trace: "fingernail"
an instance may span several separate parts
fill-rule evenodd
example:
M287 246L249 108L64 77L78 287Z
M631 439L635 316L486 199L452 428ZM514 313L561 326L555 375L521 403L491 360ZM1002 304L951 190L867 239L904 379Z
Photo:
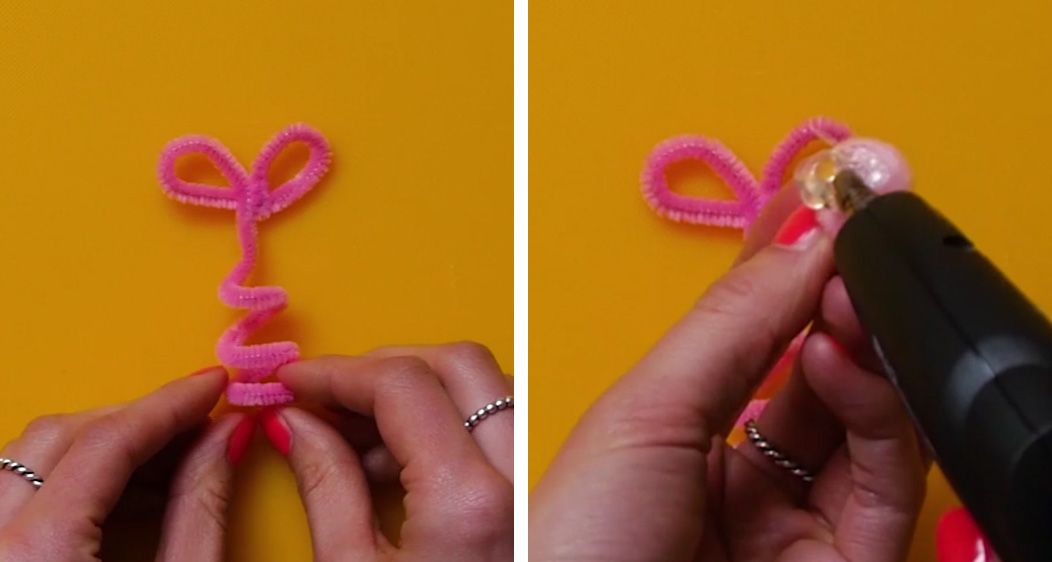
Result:
M253 416L248 415L241 420L232 433L228 443L227 452L227 457L230 464L236 466L243 457L247 450L254 432L256 421Z
M777 245L795 248L806 247L817 233L818 225L815 211L807 207L801 206L790 214L781 226L775 236L774 241Z
M260 424L268 440L277 451L284 456L288 456L291 445L291 432L285 422L279 414L277 408L267 408L260 413L259 418Z
M210 373L216 371L217 369L225 371L224 367L220 365L212 365L193 372L186 376L189 377Z
M936 553L938 562L978 562L992 559L993 553L992 549L974 521L964 508L956 508L944 513L938 521L936 533Z
M759 418L761 414L766 407L769 401L765 399L752 399L747 405L738 418L735 423L735 427L744 427L746 422L752 419Z

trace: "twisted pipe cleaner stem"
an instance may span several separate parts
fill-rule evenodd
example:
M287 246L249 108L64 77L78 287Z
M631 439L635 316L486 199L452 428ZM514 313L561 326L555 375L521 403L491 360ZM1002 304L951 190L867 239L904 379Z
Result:
M327 170L331 161L331 150L327 141L319 132L304 124L294 124L279 132L263 148L253 164L250 172L245 170L221 143L208 137L192 135L172 140L162 151L158 168L159 181L165 193L177 201L194 205L234 210L238 238L242 251L242 257L219 286L218 296L226 306L249 311L222 334L216 346L216 355L222 363L236 372L227 389L228 400L235 405L257 406L287 403L293 399L292 393L279 382L263 382L276 368L299 359L299 348L294 342L283 341L246 345L247 338L287 306L287 292L279 286L246 286L247 281L255 266L258 255L258 223L286 208L315 186ZM309 150L308 162L296 176L271 191L267 175L273 161L283 149L296 142L304 143ZM184 181L175 174L176 159L190 154L200 154L210 161L227 181L229 188Z

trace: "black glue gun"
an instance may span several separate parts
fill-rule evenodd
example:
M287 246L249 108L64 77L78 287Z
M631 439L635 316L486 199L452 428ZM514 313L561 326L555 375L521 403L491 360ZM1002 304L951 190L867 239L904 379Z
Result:
M835 240L835 262L856 311L919 430L946 477L1004 562L1052 562L1052 326L1044 315L950 222L912 192L895 192L877 196L850 170L843 170L833 180L840 209L850 214Z

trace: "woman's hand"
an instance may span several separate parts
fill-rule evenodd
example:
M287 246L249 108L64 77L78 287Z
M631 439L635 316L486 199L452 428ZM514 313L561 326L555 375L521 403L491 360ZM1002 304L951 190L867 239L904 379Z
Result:
M26 465L46 481L38 490L30 482L10 472L0 472L0 560L7 562L69 562L110 560L127 551L127 542L152 542L151 548L159 546L157 561L222 561L226 508L233 468L227 453L232 434L240 433L243 446L253 425L244 414L229 414L210 424L208 415L225 388L226 373L219 367L171 383L132 403L75 414L48 416L32 421L20 437L5 446L0 455ZM160 529L148 528L153 521Z
M831 240L814 230L791 247L776 244L744 259L768 241L798 200L781 199L753 227L743 261L709 289L697 305L641 362L598 400L581 420L530 499L531 560L546 561L712 561L888 562L904 559L924 492L926 467L911 424L890 383L874 372L866 339L839 280L832 280ZM733 448L724 441L737 415L794 336L815 321L792 376L756 421L759 431L789 457L817 474L812 486L772 462L747 441ZM799 231L800 213L789 222Z
M510 409L487 417L470 433L464 426L465 418L486 404L511 394L511 385L487 349L474 343L426 347L385 348L361 357L326 357L290 364L278 370L278 379L294 391L299 401L329 408L331 422L298 407L287 407L265 414L261 420L268 437L279 451L286 454L297 479L310 524L315 560L322 562L361 560L511 560L513 556L513 416ZM405 490L405 518L398 545L391 544L378 529L367 482L387 479L396 474Z

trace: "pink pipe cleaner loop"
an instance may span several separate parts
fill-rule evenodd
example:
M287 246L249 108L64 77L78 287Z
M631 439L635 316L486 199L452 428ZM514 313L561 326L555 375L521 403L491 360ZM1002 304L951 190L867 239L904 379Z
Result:
M319 132L303 124L294 124L281 131L264 146L248 173L222 144L213 139L200 136L187 136L173 140L162 151L158 168L159 181L166 194L182 203L234 210L242 258L222 282L218 292L220 300L228 306L250 311L221 335L216 347L217 356L226 366L239 370L227 388L228 401L236 405L270 405L290 402L293 394L278 382L260 382L279 367L299 358L298 345L287 341L245 345L249 336L287 305L287 293L280 286L244 286L255 265L258 252L258 223L289 206L317 184L328 168L331 158L331 148ZM272 162L283 149L296 142L305 144L309 150L308 162L296 176L273 190L269 189L267 174ZM176 159L190 154L200 154L209 160L229 183L229 188L184 181L175 174Z
M831 144L847 139L852 134L846 126L826 118L819 117L807 121L792 130L776 147L764 168L762 179L758 182L737 156L718 141L700 136L678 136L658 144L648 157L641 176L642 189L645 200L658 214L674 221L744 229L754 220L764 205L781 187L786 170L793 159L810 141L821 140ZM728 200L684 196L673 192L669 187L666 173L669 167L684 160L700 160L709 166L732 190L736 199Z

